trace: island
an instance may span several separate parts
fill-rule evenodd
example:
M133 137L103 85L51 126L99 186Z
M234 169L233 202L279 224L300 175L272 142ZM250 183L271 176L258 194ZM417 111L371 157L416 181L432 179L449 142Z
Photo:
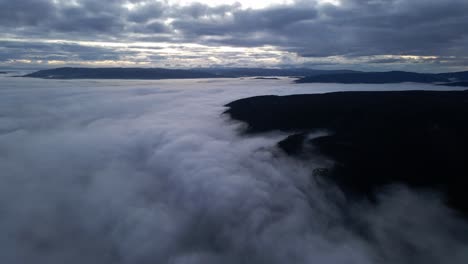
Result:
M404 184L412 188L434 190L441 194L449 206L468 216L468 121L468 91L395 91L391 92L338 92L334 93L281 96L261 96L237 100L226 105L227 109L225 113L233 119L247 123L244 133L251 134L278 130L287 132L291 135L278 143L278 147L291 157L308 160L320 156L333 161L333 165L317 169L314 175L340 187L350 199L366 199L373 201L378 190L382 187L397 183ZM323 135L311 138L307 135L321 131Z

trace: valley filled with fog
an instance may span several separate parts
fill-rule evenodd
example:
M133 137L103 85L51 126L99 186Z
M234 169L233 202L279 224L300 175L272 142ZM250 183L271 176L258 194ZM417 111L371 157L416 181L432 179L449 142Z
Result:
M238 99L259 95L282 95L364 90L456 90L430 84L293 84L291 77L277 80L234 79L162 80L151 81L105 80L47 80L0 76L0 263L97 263L204 263L360 263L468 263L468 225L443 203L439 194L428 191L414 191L404 186L391 186L381 191L376 205L365 201L350 204L352 215L343 215L335 203L345 199L340 190L331 186L322 186L311 178L313 169L331 165L332 161L319 156L311 162L287 157L275 144L289 135L281 131L249 135L241 134L244 124L232 120L222 113L226 110L225 104ZM372 232L372 241L359 232L359 227L348 225L348 218L357 219Z

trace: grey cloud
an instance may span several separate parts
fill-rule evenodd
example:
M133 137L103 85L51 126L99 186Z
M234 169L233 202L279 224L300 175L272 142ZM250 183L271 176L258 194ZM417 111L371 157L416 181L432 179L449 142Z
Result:
M118 51L114 49L99 47L84 46L76 44L60 43L51 43L7 41L0 41L0 61L6 61L15 59L38 60L54 60L58 59L63 61L72 60L80 61L109 60L119 60L122 56L135 54L129 51Z
M378 64L383 63L405 63L409 61L407 59L397 58L386 58L384 59L374 59L367 61L370 63L374 63Z
M55 7L50 0L24 0L16 1L4 0L0 0L0 26L16 27L29 26L34 26L40 24L48 18L55 15Z
M228 13L240 10L240 4L226 5L222 5L214 7L211 7L205 4L195 2L187 6L178 6L174 8L170 9L170 16L177 18L181 17L184 19L190 18L197 19L201 18L205 16L224 16Z
M185 32L187 36L225 36L225 38L213 39L199 38L203 41L242 46L274 45L288 51L296 52L304 57L348 56L352 57L359 56L392 54L397 55L423 55L446 56L453 55L460 56L467 55L467 34L465 28L468 24L468 20L463 10L468 10L468 2L457 0L444 1L342 1L343 5L339 6L327 5L323 6L309 5L303 7L298 4L292 8L288 6L279 6L261 10L234 10L232 18L225 18L221 16L211 20L203 19L193 21L189 20L174 21L174 26Z
M241 33L241 37L248 39L249 34L253 34L257 32L275 32L288 27L290 25L301 21L315 19L317 15L316 9L285 6L279 6L260 10L256 10L246 9L248 10L237 9L229 10L204 7L211 12L205 11L203 14L208 16L208 18L199 18L199 15L181 20L177 20L172 23L176 29L182 30L185 34L197 36L212 35L223 35L230 36ZM199 9L198 4L193 7ZM249 40L243 42L247 44ZM229 16L228 11L231 13ZM239 40L242 42L242 38Z
M43 0L34 1L30 0L20 0L16 1L4 0L0 0L0 12L3 12L1 18L4 23L0 24L1 29L3 26L5 32L16 32L16 29L7 27L9 25L14 25L25 31L24 34L29 34L29 32L34 32L43 37L47 37L54 36L54 33L69 33L73 32L100 33L114 34L123 28L125 21L121 18L124 13L122 5L125 1L121 0L101 1L79 0L74 4L69 1L59 0L61 1Z
M138 23L144 23L149 21L150 20L160 18L163 14L166 7L165 6L162 2L151 2L151 3L140 7L135 10L131 10L128 14L128 21Z
M122 18L122 15L125 14L121 6L124 1L120 0L103 1L79 0L77 6L64 4L58 5L59 9L57 13L58 18L49 22L48 26L51 30L55 29L60 32L75 32L100 33L113 34L117 33L123 29L125 22Z
M23 38L50 38L76 40L119 41L123 42L140 41L154 41L195 43L207 45L227 45L245 47L274 46L283 51L295 53L302 57L316 57L341 56L349 58L379 55L408 55L448 57L453 56L464 57L468 56L468 34L465 30L468 26L468 18L465 13L468 8L468 2L464 0L430 1L421 0L401 1L342 0L340 5L318 4L314 1L297 0L292 5L276 5L261 9L242 9L239 4L212 7L201 3L194 3L188 6L170 5L164 1L138 0L127 1L121 0L105 1L78 0L76 6L67 1L37 0L39 1L21 0L14 1L0 0L0 31L5 36ZM123 5L128 2L136 4L133 9L128 9Z
M321 11L327 18L319 23L327 30L331 30L338 39L337 43L338 47L331 49L350 56L387 54L440 55L446 55L450 53L449 48L453 48L456 41L466 37L466 33L463 29L468 23L468 19L462 10L468 10L468 2L459 0L439 1L419 1L343 1L344 5L340 7L329 6ZM464 50L452 55L466 55L468 51ZM313 30L312 32L320 35L320 30ZM332 35L326 39L332 41ZM324 50L325 55L331 51ZM301 49L307 50L304 45ZM313 50L313 44L309 50ZM348 41L339 41L343 39Z
M170 27L165 24L161 22L156 21L154 22L149 23L142 28L137 29L142 31L139 32L141 32L150 34L159 33L169 33L171 29Z

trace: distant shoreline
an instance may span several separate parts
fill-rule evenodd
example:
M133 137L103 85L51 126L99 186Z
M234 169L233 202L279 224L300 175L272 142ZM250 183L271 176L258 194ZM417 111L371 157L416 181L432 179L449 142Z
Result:
M355 71L343 70L318 70L302 68L286 69L260 68L206 68L184 69L150 68L80 68L67 67L45 70L41 70L22 76L25 77L51 79L137 79L148 80L171 79L206 78L235 78L246 77L269 78L284 77L311 76L328 74L351 73Z
M397 71L381 72L364 72L348 70L318 70L301 68L287 69L255 68L218 68L182 69L152 68L77 68L68 67L45 70L41 70L21 76L24 77L50 79L112 79L135 80L189 79L208 78L229 78L252 77L256 79L274 79L280 77L298 78L294 83L330 83L353 84L374 84L397 83L411 82L418 83L429 83L450 86L467 86L468 78L468 71L462 72L438 73L421 73Z

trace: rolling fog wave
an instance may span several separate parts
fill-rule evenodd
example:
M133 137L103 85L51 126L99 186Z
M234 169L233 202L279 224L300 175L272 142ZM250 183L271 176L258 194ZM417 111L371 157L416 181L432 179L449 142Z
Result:
M0 263L97 263L331 263L466 263L468 256L467 226L432 193L417 193L398 185L383 191L376 206L368 203L348 204L337 188L318 184L311 176L312 169L325 166L322 159L307 162L290 159L274 146L287 135L279 132L250 136L239 135L242 125L221 114L225 109L223 105L234 100L256 95L306 93L345 90L373 90L376 85L292 85L289 80L183 80L161 81L53 81L3 77L0 88ZM430 85L379 85L384 90L441 89ZM343 205L351 207L343 213Z

